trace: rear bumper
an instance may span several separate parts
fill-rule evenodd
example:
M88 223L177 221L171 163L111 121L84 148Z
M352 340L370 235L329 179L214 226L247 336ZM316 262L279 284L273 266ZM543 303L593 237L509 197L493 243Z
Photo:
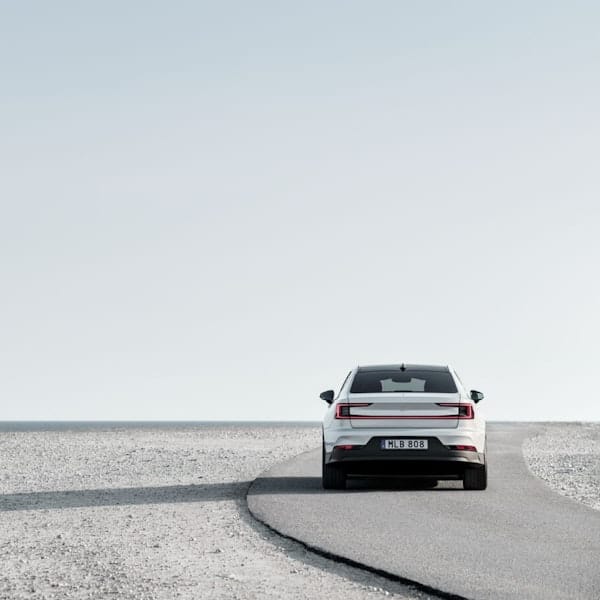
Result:
M326 463L331 464L336 464L348 474L368 476L369 475L424 476L443 478L461 477L465 469L483 467L485 463L485 457L483 453L470 451L453 450L442 444L438 438L434 437L419 436L420 439L428 439L428 450L382 450L380 444L382 439L409 439L416 436L377 436L371 438L367 444L348 450L335 447L326 457Z

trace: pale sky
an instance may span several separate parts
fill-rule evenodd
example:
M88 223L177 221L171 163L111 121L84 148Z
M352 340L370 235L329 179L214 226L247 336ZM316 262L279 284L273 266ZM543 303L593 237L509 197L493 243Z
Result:
M599 274L600 6L595 2L409 2L332 2L0 2L0 375L1 419L320 419L325 408L317 393L339 385L353 365L386 362L453 364L467 386L484 391L488 419L599 420L600 283Z

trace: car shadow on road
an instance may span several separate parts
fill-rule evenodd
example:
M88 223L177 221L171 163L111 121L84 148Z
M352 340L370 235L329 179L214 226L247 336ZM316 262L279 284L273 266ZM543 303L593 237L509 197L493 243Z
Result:
M225 483L207 483L184 485L88 489L76 490L39 491L5 494L0 494L0 512L52 509L61 509L108 506L158 504L234 500L242 497L250 485L250 494L309 494L332 493L323 489L320 477L260 477L253 482L246 481ZM456 490L458 482L442 482L435 488L426 490L421 482L387 478L385 479L349 479L347 492L374 491L445 491Z
M294 477L258 477L250 488L250 495L281 494L308 494L362 492L366 491L427 492L442 492L462 490L462 481L441 481L434 487L426 480L395 478L352 478L348 480L346 490L335 490L331 491L322 489L321 477L298 476Z
M77 490L40 491L6 494L0 494L0 512L51 509L60 509L109 506L157 504L235 500L244 495L250 481L227 483L207 483L184 485L89 489Z

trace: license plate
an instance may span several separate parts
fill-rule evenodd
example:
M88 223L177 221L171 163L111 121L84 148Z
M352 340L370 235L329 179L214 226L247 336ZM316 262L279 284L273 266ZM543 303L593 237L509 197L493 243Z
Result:
M428 450L428 439L385 439L380 442L381 449L386 450Z

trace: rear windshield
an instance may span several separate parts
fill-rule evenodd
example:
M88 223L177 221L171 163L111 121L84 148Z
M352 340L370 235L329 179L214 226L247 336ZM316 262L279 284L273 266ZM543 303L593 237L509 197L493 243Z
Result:
M353 381L350 393L388 393L393 392L420 393L457 393L457 388L449 371L405 370L394 369L396 370L364 371L358 371Z

